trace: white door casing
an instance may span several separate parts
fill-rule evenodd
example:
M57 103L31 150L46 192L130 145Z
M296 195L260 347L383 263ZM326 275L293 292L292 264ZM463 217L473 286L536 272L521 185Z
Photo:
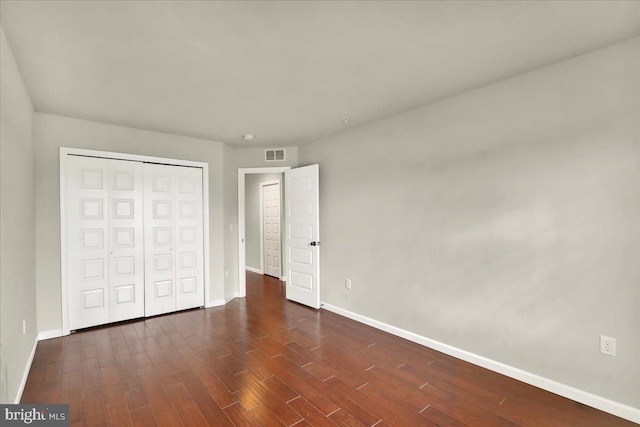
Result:
M245 234L246 230L245 223L245 176L249 174L274 173L283 173L291 168L288 166L281 167L245 168L238 168L238 261L238 288L233 297L246 297L246 247ZM283 271L287 272L286 260L286 256L281 257L283 266ZM228 231L233 231L232 225ZM225 271L226 276L229 271ZM286 281L286 278L281 279Z
M276 181L261 184L261 196L262 204L261 208L262 226L263 254L264 274L272 276L280 279L281 275L281 228L280 213L281 209L280 200L280 183Z
M288 271L286 286L286 295L287 299L318 309L320 305L320 290L319 251L320 247L319 228L319 167L317 164L285 171L285 198L286 250Z
M67 234L67 262L69 297L69 315L70 329L78 329L142 316L144 308L143 288L142 209L141 189L142 175L139 165L107 159L70 156L67 163L66 204L70 207L65 218Z

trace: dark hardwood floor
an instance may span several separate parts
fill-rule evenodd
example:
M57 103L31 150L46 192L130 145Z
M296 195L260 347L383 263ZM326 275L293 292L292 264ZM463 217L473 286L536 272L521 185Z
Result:
M247 298L234 300L225 307L190 311L89 330L39 343L21 403L69 403L72 426L151 426L249 426L253 425L276 426L514 426L630 426L634 424L363 325L323 310L317 311L285 301L283 285L275 279L250 273L247 277Z

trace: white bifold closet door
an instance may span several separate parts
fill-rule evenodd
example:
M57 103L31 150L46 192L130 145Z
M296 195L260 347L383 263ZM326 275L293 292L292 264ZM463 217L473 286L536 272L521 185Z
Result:
M145 243L145 315L150 316L204 305L203 280L203 222L202 169L198 168L153 164L144 164L144 198L145 210L144 221Z
M72 330L144 316L143 189L143 163L89 157L69 156L66 180L66 227L68 259L69 313L70 326Z
M203 174L201 168L151 164L141 162L69 155L67 159L65 179L65 229L68 307L70 330L74 330L119 321L204 306Z

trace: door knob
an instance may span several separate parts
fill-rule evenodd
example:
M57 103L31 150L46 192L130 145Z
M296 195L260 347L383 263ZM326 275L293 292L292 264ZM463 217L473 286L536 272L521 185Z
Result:
M309 244L312 246L320 246L320 242L319 241L315 242L317 241L314 241Z

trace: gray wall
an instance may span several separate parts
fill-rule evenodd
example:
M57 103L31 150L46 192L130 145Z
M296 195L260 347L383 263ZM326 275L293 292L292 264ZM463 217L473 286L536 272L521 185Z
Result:
M223 172L224 188L223 199L224 209L223 226L225 235L224 244L224 251L225 255L224 264L225 302L234 298L238 291L238 229L237 224L238 182L237 178L238 174L235 160L234 149L224 144L223 151L224 162L223 165Z
M245 178L245 237L246 259L246 266L260 270L261 265L260 242L262 238L260 231L260 225L261 219L260 212L261 208L260 201L260 184L264 182L280 180L281 200L283 200L283 174L279 174L247 174ZM282 209L284 205L281 202L281 225L282 223ZM281 265L281 276L283 276L282 271L282 262ZM281 246L281 254L283 252Z
M41 113L36 113L34 124L36 171L36 276L38 301L49 302L38 306L38 324L41 331L61 329L60 247L59 162L59 147L62 146L205 162L209 164L209 180L210 274L210 301L222 301L225 295L223 270L224 262L223 204L223 144L215 142L129 128Z
M37 335L36 293L34 265L36 261L35 250L34 218L35 214L33 142L32 133L33 107L4 34L0 29L0 111L0 403L13 403L16 398L25 369ZM26 322L26 334L23 335L23 318Z
M638 96L640 92L640 39L635 39L324 139L300 148L300 164L320 163L322 301L595 394L640 408L640 282L639 271L640 141ZM599 354L599 334L617 337L617 357ZM353 279L352 291L344 288L345 277Z

